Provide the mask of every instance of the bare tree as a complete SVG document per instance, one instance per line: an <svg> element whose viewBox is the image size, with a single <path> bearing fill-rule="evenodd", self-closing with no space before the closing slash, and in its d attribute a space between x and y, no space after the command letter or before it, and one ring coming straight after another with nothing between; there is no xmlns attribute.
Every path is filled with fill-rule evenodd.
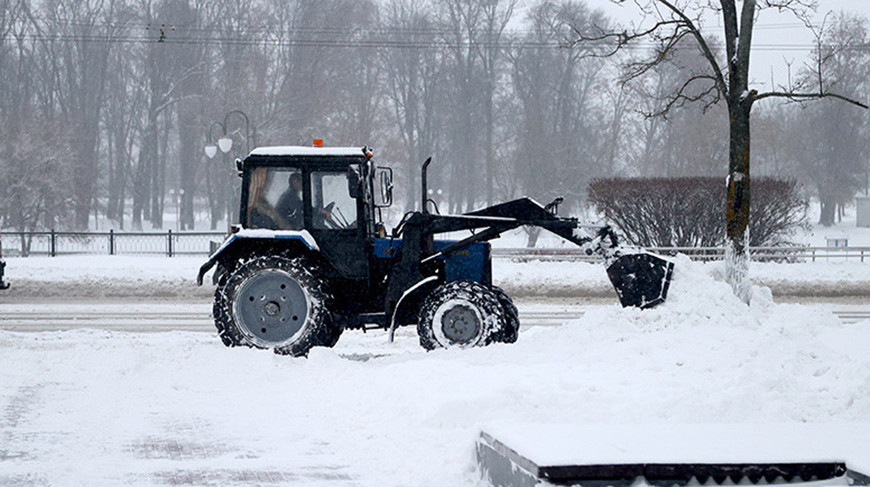
<svg viewBox="0 0 870 487"><path fill-rule="evenodd" d="M450 171L449 184L449 212L454 213L460 212L464 205L469 211L474 206L475 194L483 185L478 173L472 169L480 166L480 144L476 143L480 136L480 124L476 122L482 117L479 94L480 66L475 43L480 42L483 0L468 1L464 0L439 0L437 7L442 16L440 20L449 54L446 58L450 82L453 92L448 109L449 121L445 135L448 149L451 155L448 165Z"/></svg>
<svg viewBox="0 0 870 487"><path fill-rule="evenodd" d="M646 21L637 29L619 31L581 28L576 29L577 42L590 42L602 47L601 55L611 55L639 41L651 42L654 46L649 56L635 60L628 64L624 81L644 76L664 61L672 57L684 39L691 39L706 62L705 70L687 72L683 82L670 95L660 111L662 115L687 103L700 102L710 106L724 100L728 109L730 136L725 218L728 261L726 278L737 296L748 304L751 292L747 274L749 256L746 246L749 228L750 191L750 113L756 101L773 98L804 100L823 98L836 98L867 108L864 104L833 91L819 79L819 85L806 89L783 88L761 93L749 86L749 71L753 31L758 12L770 8L788 11L807 23L812 6L811 0L743 0L742 5L736 0L701 2L674 0L639 0L635 2ZM726 57L717 56L713 48L715 39L703 29L702 20L708 14L721 16ZM618 4L633 3L626 0L611 0Z"/></svg>
<svg viewBox="0 0 870 487"><path fill-rule="evenodd" d="M660 115L670 101L670 96L685 81L684 73L704 70L705 60L691 49L690 40L685 40L682 48L676 50L670 57L651 69L649 75L635 80L626 86L632 95L636 113L632 125L638 141L631 155L634 169L640 176L659 177L677 177L710 176L722 173L727 167L727 119L720 105L710 107L694 104L670 108L664 115Z"/></svg>
<svg viewBox="0 0 870 487"><path fill-rule="evenodd" d="M43 228L70 228L74 208L73 177L74 166L63 159L74 147L73 138L65 124L59 121L51 122L37 116L30 115L15 123L8 123L0 117L0 163L0 178L4 183L0 189L0 208L6 208L5 224L21 232L30 232ZM32 237L27 238L21 234L21 250L24 255L28 254Z"/></svg>
<svg viewBox="0 0 870 487"><path fill-rule="evenodd" d="M231 165L249 146L304 143L317 136L331 145L373 143L382 162L407 161L395 174L411 204L419 204L418 165L430 154L436 158L429 177L455 212L492 200L528 195L545 201L561 195L574 210L586 204L586 184L596 177L649 174L655 165L655 174L708 175L722 172L727 152L747 147L708 135L723 132L726 111L742 114L753 100L769 98L799 99L839 95L861 99L867 91L851 91L862 75L841 78L835 69L811 69L793 86L764 95L746 91L746 101L739 98L744 51L738 48L748 28L741 24L734 44L700 36L699 14L681 18L678 13L711 11L706 0L625 0L660 9L647 11L657 28L620 35L606 30L606 19L582 0L538 0L526 6L524 19L516 19L515 0L179 0L6 0L0 10L0 145L21 144L18 159L0 157L0 173L17 175L25 154L53 161L62 177L53 178L33 227L79 228L105 216L117 228L164 227L163 214L179 205L182 229L191 229L198 211L209 210L212 228L236 216L239 181ZM611 83L621 73L619 64L588 56L606 47L624 47L644 33L660 45L650 59L632 59L632 49L619 53L627 78L638 80L628 88ZM818 121L836 119L856 140L865 138L869 128L843 107L820 105L800 114ZM215 139L227 113L242 109L251 124L232 116L226 129L234 144L230 153L208 160L203 150L210 126ZM798 157L768 144L754 151L795 177ZM788 134L786 123L772 110L763 125L773 141ZM857 68L855 57L829 55L821 50L817 65ZM747 207L748 166L730 177ZM11 199L0 195L0 219L8 226L17 210ZM796 13L807 12L803 2L774 2ZM595 43L567 46L576 38L572 26ZM834 188L857 170L853 167L824 186ZM809 166L804 166L804 182L817 184ZM731 44L738 55L732 71L727 51ZM185 190L178 203L168 198L171 190ZM632 108L669 118L643 118ZM773 1L754 0L756 8L775 6ZM834 176L830 163L817 173ZM717 99L731 102L710 108ZM867 156L853 150L855 161ZM845 152L846 142L833 142Z"/></svg>
<svg viewBox="0 0 870 487"><path fill-rule="evenodd" d="M870 141L867 137L868 121L865 113L851 105L836 103L822 103L808 106L802 115L794 120L802 136L793 144L799 149L793 154L799 164L801 173L808 185L816 189L821 208L819 223L826 226L834 225L837 215L837 209L852 201L855 192L865 183L864 179L867 169L866 161L870 152ZM870 54L865 50L852 47L866 45L868 38L866 19L853 16L838 16L830 26L825 25L818 32L813 64L804 67L802 83L817 83L836 88L839 92L852 98L860 98L868 96L870 88Z"/></svg>
<svg viewBox="0 0 870 487"><path fill-rule="evenodd" d="M413 209L419 200L417 193L418 169L423 160L435 152L437 140L441 127L443 84L444 73L440 70L443 54L442 50L426 48L424 43L428 41L428 33L436 27L432 13L422 0L394 0L386 5L385 24L389 27L391 40L396 43L407 43L409 47L398 49L384 49L381 53L384 73L385 91L392 114L391 119L397 130L402 148L395 156L404 161L405 200L407 209Z"/></svg>
<svg viewBox="0 0 870 487"><path fill-rule="evenodd" d="M511 19L518 0L490 0L482 3L482 41L479 45L479 56L481 60L482 89L484 124L485 175L486 201L488 205L493 205L493 200L495 165L495 148L494 144L495 122L495 109L494 105L497 89L500 61L504 54L501 44L503 33Z"/></svg>
<svg viewBox="0 0 870 487"><path fill-rule="evenodd" d="M519 174L523 190L529 196L548 201L558 196L566 196L572 206L577 204L588 183L593 177L607 175L615 155L610 146L616 145L622 111L621 89L617 91L609 104L596 95L605 91L609 80L601 60L585 57L582 46L555 48L569 39L571 26L581 24L601 24L604 20L601 12L588 9L583 3L567 1L559 4L545 1L532 6L529 13L530 30L521 38L516 40L516 47L510 51L512 89L519 105L514 170ZM614 123L608 124L609 117Z"/></svg>
<svg viewBox="0 0 870 487"><path fill-rule="evenodd" d="M105 93L105 83L109 56L115 29L111 21L114 17L116 2L112 0L90 0L84 1L62 0L51 4L37 4L32 8L25 8L25 12L36 30L40 42L50 58L53 74L59 80L55 94L57 106L63 119L75 132L72 151L69 155L73 164L75 207L74 227L84 229L88 227L98 175L99 126ZM53 42L57 38L62 38L66 36L78 36L87 40L82 42Z"/></svg>

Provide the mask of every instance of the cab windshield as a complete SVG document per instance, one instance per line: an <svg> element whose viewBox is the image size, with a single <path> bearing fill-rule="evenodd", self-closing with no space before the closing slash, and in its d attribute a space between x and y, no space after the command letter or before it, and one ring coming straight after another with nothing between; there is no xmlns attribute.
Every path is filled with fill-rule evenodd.
<svg viewBox="0 0 870 487"><path fill-rule="evenodd" d="M303 181L301 171L295 168L274 168L260 167L253 170L250 177L247 220L249 228L281 230L301 230L303 226Z"/></svg>

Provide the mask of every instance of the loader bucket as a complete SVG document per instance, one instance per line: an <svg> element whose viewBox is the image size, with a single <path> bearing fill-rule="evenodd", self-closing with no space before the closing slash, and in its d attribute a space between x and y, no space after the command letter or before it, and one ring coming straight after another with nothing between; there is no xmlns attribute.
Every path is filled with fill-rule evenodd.
<svg viewBox="0 0 870 487"><path fill-rule="evenodd" d="M665 301L673 271L673 263L655 255L647 253L636 253L621 256L607 268L607 273L623 307L638 307L642 309L651 308Z"/></svg>

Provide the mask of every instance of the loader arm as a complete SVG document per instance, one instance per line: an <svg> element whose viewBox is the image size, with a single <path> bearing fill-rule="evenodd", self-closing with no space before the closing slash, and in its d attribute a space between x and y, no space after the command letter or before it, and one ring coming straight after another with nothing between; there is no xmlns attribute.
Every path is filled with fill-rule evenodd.
<svg viewBox="0 0 870 487"><path fill-rule="evenodd" d="M547 230L567 240L584 249L588 255L598 254L609 264L620 255L621 248L617 236L609 226L580 223L577 218L561 218L551 213L539 204L528 198L522 198L462 215L421 215L429 222L423 223L423 227L433 235L441 233L486 228L465 239L442 249L438 252L423 258L424 262L462 250L474 243L498 238L502 233L523 226L536 226Z"/></svg>
<svg viewBox="0 0 870 487"><path fill-rule="evenodd" d="M547 230L581 247L587 255L598 254L606 264L608 275L622 305L643 308L651 308L663 302L666 298L673 270L673 263L640 249L622 247L615 233L609 226L580 223L579 219L558 217L531 199L522 198L461 215L435 215L424 213L415 214L395 236L405 230L406 238L416 234L420 244L411 255L405 255L409 260L416 258L421 265L462 250L475 243L495 239L505 232L526 225L536 226ZM434 235L448 232L483 229L460 241L434 252L431 243Z"/></svg>

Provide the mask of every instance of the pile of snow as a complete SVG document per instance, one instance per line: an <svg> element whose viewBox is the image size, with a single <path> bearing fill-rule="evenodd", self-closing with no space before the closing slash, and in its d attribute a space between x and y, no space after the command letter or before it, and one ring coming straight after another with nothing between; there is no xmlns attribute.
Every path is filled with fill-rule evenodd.
<svg viewBox="0 0 870 487"><path fill-rule="evenodd" d="M205 263L207 257L117 256L84 255L78 256L8 258L5 277L13 286L4 292L11 296L30 297L57 297L84 296L91 297L134 296L148 297L195 296L210 296L213 292L213 286L196 287L196 277L200 266Z"/></svg>
<svg viewBox="0 0 870 487"><path fill-rule="evenodd" d="M115 296L144 297L210 297L213 291L209 272L202 287L195 286L196 276L206 257L98 256L63 256L55 257L7 258L6 279L14 285L0 296L29 297L92 297ZM494 283L503 288L512 296L587 297L616 298L603 265L598 263L539 261L520 262L507 259L495 259L493 263ZM770 288L774 295L809 296L870 296L870 257L867 262L836 260L786 264L750 262L750 277L754 284ZM720 281L724 275L724 262L692 263L699 273Z"/></svg>
<svg viewBox="0 0 870 487"><path fill-rule="evenodd" d="M702 265L678 257L669 302L651 310L622 309L617 305L593 308L580 319L558 327L537 327L524 331L516 344L466 350L422 351L411 329L402 329L396 343L388 344L385 333L346 332L334 349L314 349L308 359L295 359L259 350L223 348L216 337L198 333L141 334L95 331L40 333L0 333L0 429L4 452L0 484L20 482L89 485L160 485L173 478L201 479L193 483L232 484L242 478L273 478L278 485L478 486L472 447L481 429L489 424L536 423L560 424L825 423L870 423L870 329L867 324L843 325L832 314L806 306L774 304L769 289L754 288L754 306L745 306ZM870 458L869 446L854 457Z"/></svg>

